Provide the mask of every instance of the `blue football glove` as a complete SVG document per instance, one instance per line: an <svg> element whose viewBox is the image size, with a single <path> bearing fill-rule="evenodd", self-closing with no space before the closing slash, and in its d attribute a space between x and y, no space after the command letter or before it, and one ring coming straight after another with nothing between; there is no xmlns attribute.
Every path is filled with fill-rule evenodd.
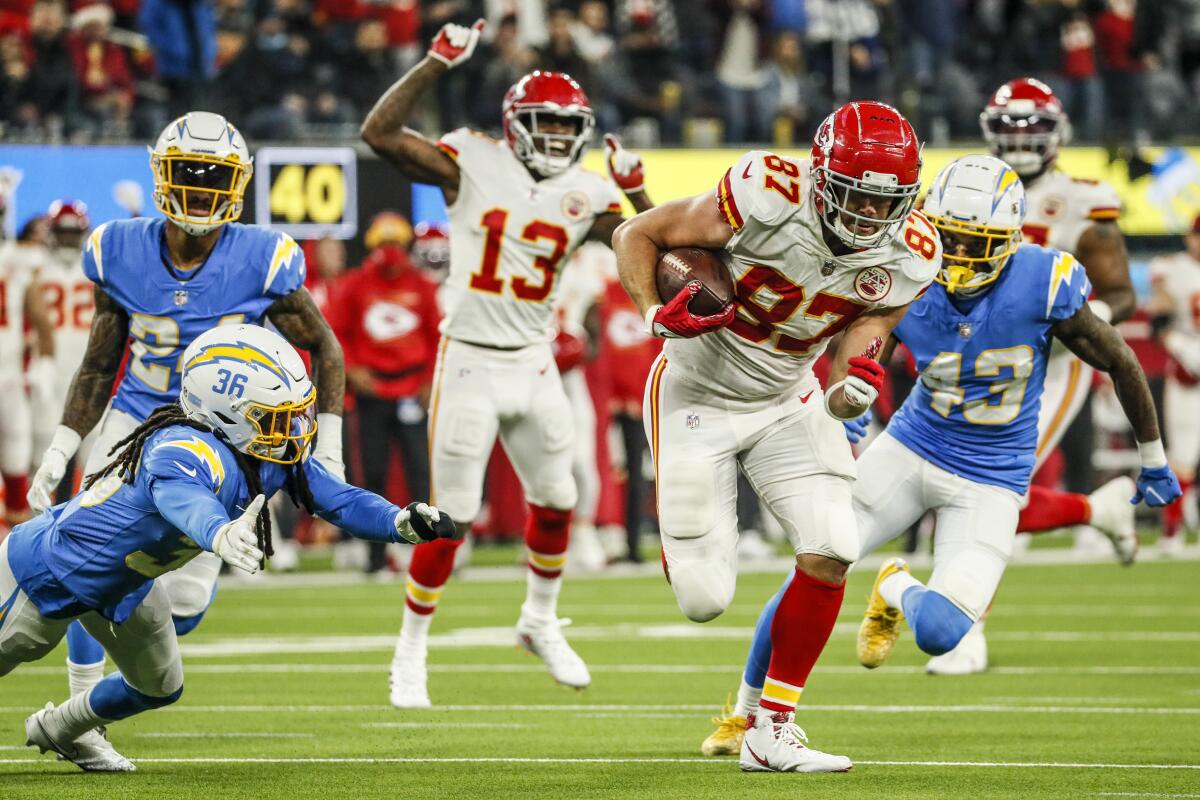
<svg viewBox="0 0 1200 800"><path fill-rule="evenodd" d="M866 413L859 417L849 420L844 420L843 423L847 438L851 444L857 444L866 436L869 424L873 418L872 412L869 409Z"/></svg>
<svg viewBox="0 0 1200 800"><path fill-rule="evenodd" d="M1135 505L1144 500L1149 507L1160 507L1168 505L1182 495L1182 490L1178 479L1168 466L1163 466L1154 468L1143 467L1136 480L1136 493L1130 503Z"/></svg>

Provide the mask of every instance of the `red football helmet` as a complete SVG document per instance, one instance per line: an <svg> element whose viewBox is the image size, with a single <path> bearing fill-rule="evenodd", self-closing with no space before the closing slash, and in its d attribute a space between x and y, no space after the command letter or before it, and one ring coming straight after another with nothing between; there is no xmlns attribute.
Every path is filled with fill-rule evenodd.
<svg viewBox="0 0 1200 800"><path fill-rule="evenodd" d="M1056 158L1058 146L1066 141L1069 130L1069 122L1060 102L1047 85L1033 78L1022 78L1007 82L994 93L980 116L982 132L993 154L1007 163L1023 178L1032 178L1039 175L1052 165Z"/></svg>
<svg viewBox="0 0 1200 800"><path fill-rule="evenodd" d="M450 242L447 228L440 223L420 222L415 229L415 238L410 252L415 264L439 277L443 276L448 271L450 255Z"/></svg>
<svg viewBox="0 0 1200 800"><path fill-rule="evenodd" d="M53 242L56 247L77 251L82 248L83 241L91 225L86 204L81 201L65 199L53 201L47 212Z"/></svg>
<svg viewBox="0 0 1200 800"><path fill-rule="evenodd" d="M893 107L873 100L847 103L828 116L819 127L813 141L811 156L813 200L825 226L851 248L867 248L883 245L896 235L901 223L911 211L920 186L921 146L909 122ZM877 215L858 213L873 205Z"/></svg>
<svg viewBox="0 0 1200 800"><path fill-rule="evenodd" d="M503 128L506 139L516 156L531 170L542 177L548 177L561 173L578 161L590 140L594 126L594 115L586 95L578 83L565 73L535 71L523 77L506 92L503 101ZM570 133L544 131L541 127L554 122L569 124L574 130Z"/></svg>

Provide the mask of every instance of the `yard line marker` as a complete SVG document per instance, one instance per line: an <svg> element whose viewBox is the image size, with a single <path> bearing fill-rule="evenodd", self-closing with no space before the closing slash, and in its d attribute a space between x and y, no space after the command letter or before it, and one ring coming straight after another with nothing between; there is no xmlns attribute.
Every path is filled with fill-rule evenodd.
<svg viewBox="0 0 1200 800"><path fill-rule="evenodd" d="M1200 794L1174 793L1131 792L1096 792L1093 796L1112 797L1137 797L1160 798L1200 798Z"/></svg>
<svg viewBox="0 0 1200 800"><path fill-rule="evenodd" d="M452 722L438 721L436 727L471 728L499 728L512 729L533 727L531 725L522 723L496 723L474 722ZM385 722L363 723L359 727L376 729L407 728L428 728L431 723L427 722Z"/></svg>
<svg viewBox="0 0 1200 800"><path fill-rule="evenodd" d="M149 758L133 759L136 764L416 764L449 763L586 764L677 764L730 766L727 759L684 757L677 758L657 757L633 758L509 757L243 757L188 757L184 758ZM1200 764L1137 764L1069 762L1010 762L861 760L854 763L861 766L902 766L925 767L936 766L970 768L1111 769L1134 770L1200 770ZM0 759L0 764L26 764L43 759L35 756L16 759Z"/></svg>
<svg viewBox="0 0 1200 800"><path fill-rule="evenodd" d="M807 704L801 704L800 711L808 713L830 712L837 713L898 714L911 713L929 714L950 713L1025 713L1112 715L1200 715L1200 707L1052 705L986 704L934 705ZM430 710L436 713L453 712L562 713L649 712L690 712L711 713L715 707L711 704L684 704L662 705L629 704L511 704L507 705L443 705ZM394 710L390 705L372 704L314 705L171 705L159 711L169 713L259 713L263 712L296 713L378 712ZM0 713L28 713L29 706L0 707Z"/></svg>
<svg viewBox="0 0 1200 800"><path fill-rule="evenodd" d="M299 673L334 674L386 674L389 668L388 663L238 663L190 664L184 667L186 675L262 673L280 674ZM988 675L1068 675L1185 676L1200 675L1200 666L1176 665L1091 665L1066 667L1009 665L988 667ZM588 664L591 673L642 674L712 673L721 671L740 672L744 664L616 664L604 665ZM432 673L457 673L476 674L499 673L545 673L543 664L506 664L482 663L478 664L429 664L428 671ZM66 673L65 666L36 664L22 666L7 677L61 675ZM816 674L833 674L856 675L867 674L864 668L856 665L819 665L813 669ZM925 668L918 665L884 666L873 672L872 676L924 674ZM1188 690L1184 693L1196 693L1200 690Z"/></svg>
<svg viewBox="0 0 1200 800"><path fill-rule="evenodd" d="M205 738L313 738L316 734L299 732L146 732L142 733L135 733L134 736L146 738L175 738L180 739Z"/></svg>

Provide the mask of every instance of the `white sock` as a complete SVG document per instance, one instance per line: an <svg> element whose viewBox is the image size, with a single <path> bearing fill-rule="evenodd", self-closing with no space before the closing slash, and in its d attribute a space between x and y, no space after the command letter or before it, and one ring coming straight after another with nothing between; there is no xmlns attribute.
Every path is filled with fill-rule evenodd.
<svg viewBox="0 0 1200 800"><path fill-rule="evenodd" d="M98 683L104 676L105 661L88 664L77 664L67 659L69 689L72 696L86 692Z"/></svg>
<svg viewBox="0 0 1200 800"><path fill-rule="evenodd" d="M913 577L909 572L901 570L896 572L884 579L879 588L880 594L889 606L896 609L902 609L901 599L906 590L914 586L923 587L924 585Z"/></svg>
<svg viewBox="0 0 1200 800"><path fill-rule="evenodd" d="M403 620L399 638L395 650L395 657L399 658L407 652L415 650L425 650L427 646L428 632L432 623L433 614L418 614L406 605L403 614Z"/></svg>
<svg viewBox="0 0 1200 800"><path fill-rule="evenodd" d="M87 731L112 722L98 716L92 709L89 701L91 689L85 692L76 694L44 716L44 724L50 737L61 744L71 742Z"/></svg>
<svg viewBox="0 0 1200 800"><path fill-rule="evenodd" d="M553 578L542 577L530 570L527 573L527 596L521 610L523 616L528 616L538 620L552 620L557 618L557 605L562 583L561 575Z"/></svg>
<svg viewBox="0 0 1200 800"><path fill-rule="evenodd" d="M748 684L743 677L738 690L736 705L733 712L735 716L746 717L757 708L762 694L762 687L756 688Z"/></svg>

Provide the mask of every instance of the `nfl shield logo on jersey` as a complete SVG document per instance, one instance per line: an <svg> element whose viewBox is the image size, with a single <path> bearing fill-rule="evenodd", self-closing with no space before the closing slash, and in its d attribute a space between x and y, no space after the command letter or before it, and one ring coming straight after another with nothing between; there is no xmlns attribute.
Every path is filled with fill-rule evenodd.
<svg viewBox="0 0 1200 800"><path fill-rule="evenodd" d="M700 423L700 419L698 415L694 414L688 414L686 418L686 426L688 430L693 430L697 429Z"/></svg>
<svg viewBox="0 0 1200 800"><path fill-rule="evenodd" d="M174 304L177 306L185 305L188 301L188 290L176 290L174 294Z"/></svg>
<svg viewBox="0 0 1200 800"><path fill-rule="evenodd" d="M962 338L967 339L971 337L973 333L973 326L971 322L960 322L958 325L958 333Z"/></svg>

